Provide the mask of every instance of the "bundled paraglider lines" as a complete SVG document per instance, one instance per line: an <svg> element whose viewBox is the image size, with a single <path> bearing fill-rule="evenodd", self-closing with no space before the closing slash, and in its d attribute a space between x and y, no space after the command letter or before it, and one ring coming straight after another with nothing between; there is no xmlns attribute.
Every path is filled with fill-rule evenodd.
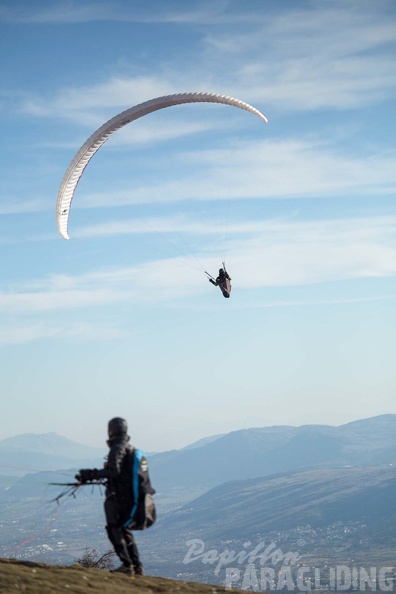
<svg viewBox="0 0 396 594"><path fill-rule="evenodd" d="M106 481L97 480L95 481L80 482L60 483L55 482L53 483L48 483L49 485L54 486L61 486L65 487L58 496L51 500L51 503L55 502L59 504L61 498L69 496L75 498L78 491L82 486L92 485L92 491L95 486L98 486L101 492L102 487L107 485Z"/></svg>

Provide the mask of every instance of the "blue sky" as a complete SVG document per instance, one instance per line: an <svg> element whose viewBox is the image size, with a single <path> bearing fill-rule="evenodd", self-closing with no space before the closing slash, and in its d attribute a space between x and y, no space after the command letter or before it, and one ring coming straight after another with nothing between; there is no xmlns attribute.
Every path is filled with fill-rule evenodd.
<svg viewBox="0 0 396 594"><path fill-rule="evenodd" d="M120 415L128 419L133 440L148 451L178 448L204 436L246 427L280 424L338 424L383 413L396 413L394 364L396 312L396 160L394 112L396 93L396 7L394 1L288 1L262 0L116 2L15 0L0 2L1 242L0 330L2 407L0 439L20 433L54 431L92 446L104 443L108 418ZM189 91L208 91L234 96L256 107L268 117L267 125L249 113L230 107L205 104L173 107L145 117L119 131L94 156L77 188L69 220L70 241L61 240L55 224L55 205L60 182L74 154L95 129L122 110L158 96ZM230 301L204 277L204 269L215 275L224 257L234 283Z"/></svg>

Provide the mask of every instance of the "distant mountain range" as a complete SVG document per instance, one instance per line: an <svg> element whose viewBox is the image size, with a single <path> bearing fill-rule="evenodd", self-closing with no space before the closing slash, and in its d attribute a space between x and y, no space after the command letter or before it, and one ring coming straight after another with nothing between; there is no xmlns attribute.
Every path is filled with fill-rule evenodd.
<svg viewBox="0 0 396 594"><path fill-rule="evenodd" d="M389 464L395 461L396 445L396 415L389 414L353 422L337 427L322 425L307 425L299 427L280 426L246 429L202 439L182 449L149 455L149 466L153 483L159 493L193 490L202 492L231 480L268 476L275 473L294 472L306 469ZM0 441L0 475L21 477L28 472L56 471L86 467L102 467L106 449L94 448L80 444L53 433L40 435L26 434Z"/></svg>
<svg viewBox="0 0 396 594"><path fill-rule="evenodd" d="M103 466L103 457L106 453L106 448L101 449L83 445L52 432L44 434L24 434L9 438L0 441L0 475L20 477L29 472L38 472L46 470L55 470L78 467Z"/></svg>
<svg viewBox="0 0 396 594"><path fill-rule="evenodd" d="M375 528L375 532L389 537L389 528L396 545L396 537L394 531L396 524L396 462L395 465L369 467L331 468L284 474L279 474L261 478L228 482L210 490L173 514L165 522L164 528L187 533L198 529L202 539L226 539L235 537L250 538L259 532L263 534L272 531L284 531L294 529L302 525L310 525L316 528L338 522L356 522L368 524Z"/></svg>
<svg viewBox="0 0 396 594"><path fill-rule="evenodd" d="M0 441L0 450L5 449L17 451L26 451L44 454L53 454L57 451L61 456L70 458L89 457L93 457L100 456L102 452L102 448L95 448L72 441L54 432L40 434L28 433L5 439Z"/></svg>
<svg viewBox="0 0 396 594"><path fill-rule="evenodd" d="M180 508L172 510L159 519L156 531L148 532L144 539L148 550L156 552L154 569L171 568L173 575L184 575L186 579L195 579L212 583L224 583L224 567L216 580L209 555L218 552L243 551L246 544L250 550L260 543L270 546L273 542L278 550L298 552L308 566L351 565L392 565L396 552L396 465L368 467L328 468L273 475L259 478L233 481L218 486ZM189 566L184 565L183 558L191 545L193 550L205 551L208 560L203 559L201 554Z"/></svg>
<svg viewBox="0 0 396 594"><path fill-rule="evenodd" d="M308 425L299 427L281 426L248 429L232 432L196 447L157 454L150 457L149 464L153 482L159 491L199 487L204 490L231 480L259 477L281 472L292 472L315 468L380 465L394 462L396 457L396 415L389 414L353 422L337 427L322 425Z"/></svg>
<svg viewBox="0 0 396 594"><path fill-rule="evenodd" d="M317 425L258 428L237 431L196 442L188 448L149 456L151 478L157 490L158 522L142 538L151 558L152 567L160 576L165 566L174 576L187 574L194 579L213 580L213 569L200 563L194 568L183 564L187 540L199 538L209 547L241 547L245 541L274 540L285 548L326 557L340 550L339 562L344 563L344 549L357 560L357 554L376 559L394 558L396 547L396 415L384 415L336 427ZM67 482L79 467L102 465L101 452L53 434L42 436L21 436L0 442L0 458L5 465L19 455L25 464L28 458L46 472L30 473L20 478L0 477L0 510L7 522L7 530L0 538L0 548L21 538L19 531L23 529L23 538L33 537L37 530L31 510L38 509L37 513L49 514L52 507L48 505L63 489L47 485L51 482ZM83 487L72 501L67 497L61 501L59 518L53 537L46 531L42 542L55 546L59 539L69 545L57 553L69 561L73 546L85 546L87 542L97 542L99 526L104 522L102 505L103 491L98 488ZM305 546L297 545L302 529L309 535ZM43 463L59 464L54 471ZM102 528L102 546L108 545ZM0 474L7 474L0 463ZM96 454L98 458L86 458Z"/></svg>

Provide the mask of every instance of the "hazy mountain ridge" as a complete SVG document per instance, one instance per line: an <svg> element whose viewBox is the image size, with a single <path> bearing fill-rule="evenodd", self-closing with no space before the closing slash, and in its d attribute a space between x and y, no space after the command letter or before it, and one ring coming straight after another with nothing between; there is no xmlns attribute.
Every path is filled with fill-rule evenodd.
<svg viewBox="0 0 396 594"><path fill-rule="evenodd" d="M332 467L355 465L385 464L393 462L396 445L396 415L383 415L336 427L321 425L307 425L299 427L282 426L248 429L232 432L192 450L186 449L158 454L149 458L151 472L159 489L180 488L196 485L209 488L236 478L251 478L273 474L279 472L291 472L316 467Z"/></svg>
<svg viewBox="0 0 396 594"><path fill-rule="evenodd" d="M396 496L396 466L391 466L318 469L229 482L216 487L180 508L168 513L161 521L157 534L148 534L148 543L155 547L155 542L164 537L166 544L161 551L161 561L167 563L175 574L188 570L187 579L198 579L210 584L214 576L213 567L206 565L199 559L185 567L181 561L188 547L195 541L207 551L244 550L245 543L251 543L252 550L258 543L272 544L284 551L298 552L307 566L321 567L325 572L328 565L353 566L393 566L396 553L396 512L394 504ZM215 583L224 583L224 568Z"/></svg>
<svg viewBox="0 0 396 594"><path fill-rule="evenodd" d="M192 443L180 449L182 450L195 449L203 446L214 441L215 441L221 437L222 437L226 434L219 434L215 435L199 439L199 440Z"/></svg>
<svg viewBox="0 0 396 594"><path fill-rule="evenodd" d="M396 415L389 415L337 427L320 426L257 428L228 434L189 450L167 452L149 457L150 471L157 494L158 521L150 530L138 535L139 546L147 571L153 575L224 585L225 569L217 576L212 566L199 561L186 565L184 561L191 539L198 539L205 544L205 549L242 551L246 540L254 544L275 542L281 549L307 555L307 564L318 566L359 564L363 566L377 564L391 566L396 553L396 513L393 508L396 497L396 467L383 464L371 468L368 461L371 457L396 459L395 434ZM2 528L0 535L0 552L1 556L55 563L72 563L88 544L106 552L109 546L104 527L103 504L103 488L82 486L75 497L64 496L58 506L54 500L64 489L60 486L48 487L49 482L67 482L74 479L75 470L82 465L80 461L66 470L28 474L0 493ZM214 486L210 491L203 481L205 471ZM169 474L166 481L161 480L160 470ZM363 466L349 465L360 459L364 461ZM226 482L220 479L230 475L233 480ZM256 476L263 468L268 471L262 476Z"/></svg>
<svg viewBox="0 0 396 594"><path fill-rule="evenodd" d="M86 457L90 456L95 457L102 455L106 448L97 448L84 445L69 439L54 432L42 434L37 434L31 433L23 434L4 439L0 441L0 450L4 449L17 451L20 450L44 454L53 454L55 450L60 450L63 457L75 458L82 455Z"/></svg>
<svg viewBox="0 0 396 594"><path fill-rule="evenodd" d="M0 474L10 476L20 477L30 472L52 471L74 467L102 466L106 448L95 448L78 443L51 431L45 434L23 434L8 438L0 441Z"/></svg>
<svg viewBox="0 0 396 594"><path fill-rule="evenodd" d="M184 448L150 455L149 461L151 475L158 492L199 487L203 491L230 480L259 477L281 472L291 472L316 467L367 465L392 463L396 447L396 415L384 415L357 421L336 427L324 425L305 425L300 427L284 426L245 429L203 439ZM53 433L40 435L25 434L0 441L0 475L21 477L28 472L55 471L85 467L102 467L106 450L83 445Z"/></svg>
<svg viewBox="0 0 396 594"><path fill-rule="evenodd" d="M228 538L236 534L243 534L246 539L259 531L289 530L301 525L323 526L338 521L349 521L364 522L376 525L376 532L385 524L396 526L396 512L394 505L396 494L396 466L310 470L298 473L287 473L241 481L232 481L214 488L181 508L168 521L178 532L182 529L187 531L199 527L203 538Z"/></svg>

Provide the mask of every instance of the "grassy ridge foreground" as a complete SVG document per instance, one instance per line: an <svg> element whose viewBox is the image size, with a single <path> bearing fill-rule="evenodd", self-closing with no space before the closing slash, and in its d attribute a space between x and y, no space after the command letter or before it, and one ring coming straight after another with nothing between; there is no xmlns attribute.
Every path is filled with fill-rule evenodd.
<svg viewBox="0 0 396 594"><path fill-rule="evenodd" d="M146 594L169 593L218 594L222 592L241 592L237 590L227 590L223 587L207 585L194 582L186 582L149 576L141 577L133 577L117 574L112 574L107 571L99 569L86 569L77 565L69 566L58 566L32 562L7 559L0 559L0 591L9 594L60 594Z"/></svg>

